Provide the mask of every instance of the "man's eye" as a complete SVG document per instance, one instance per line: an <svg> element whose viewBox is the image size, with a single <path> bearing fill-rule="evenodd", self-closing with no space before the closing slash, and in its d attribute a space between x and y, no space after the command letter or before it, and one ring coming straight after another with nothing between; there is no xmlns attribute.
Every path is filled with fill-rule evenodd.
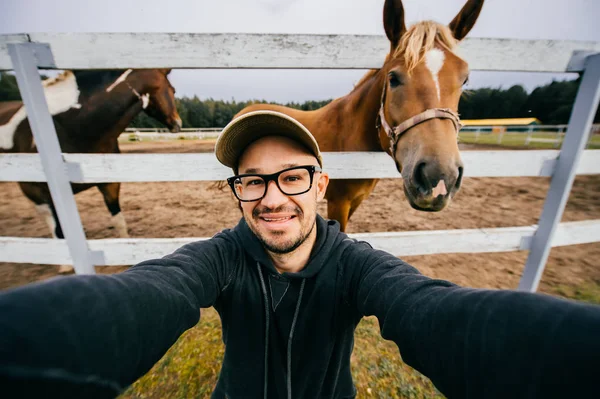
<svg viewBox="0 0 600 399"><path fill-rule="evenodd" d="M289 182L293 182L298 181L302 179L302 177L298 175L290 175L285 177L285 181Z"/></svg>
<svg viewBox="0 0 600 399"><path fill-rule="evenodd" d="M263 184L263 181L260 179L252 179L247 182L246 185L250 186L251 185L258 185Z"/></svg>

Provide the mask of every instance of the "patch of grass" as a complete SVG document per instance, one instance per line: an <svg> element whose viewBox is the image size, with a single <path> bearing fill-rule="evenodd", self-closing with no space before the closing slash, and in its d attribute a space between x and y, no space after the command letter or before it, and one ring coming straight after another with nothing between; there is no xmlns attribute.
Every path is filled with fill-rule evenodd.
<svg viewBox="0 0 600 399"><path fill-rule="evenodd" d="M426 399L445 398L434 386L430 380L414 369L402 362L398 347L392 342L381 339L378 322L374 316L363 319L357 328L355 335L355 346L351 361L353 377L358 391L357 397Z"/></svg>
<svg viewBox="0 0 600 399"><path fill-rule="evenodd" d="M564 297L576 300L590 303L595 304L600 304L600 281L591 281L575 287L562 285L555 288L557 294Z"/></svg>
<svg viewBox="0 0 600 399"><path fill-rule="evenodd" d="M176 343L152 369L122 394L118 399L165 398L209 398L216 383L220 369L224 348L221 338L221 327L219 318L215 309L203 309L201 321L198 325L184 333ZM355 336L355 346L351 361L354 380L358 391L358 397L429 399L444 398L427 378L402 362L397 346L393 343L382 339L380 335L377 319L373 317L363 319L358 327Z"/></svg>

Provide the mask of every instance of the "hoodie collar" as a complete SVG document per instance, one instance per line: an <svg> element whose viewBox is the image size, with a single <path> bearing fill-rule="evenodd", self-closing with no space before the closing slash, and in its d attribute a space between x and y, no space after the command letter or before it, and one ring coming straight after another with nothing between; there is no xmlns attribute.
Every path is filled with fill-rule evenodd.
<svg viewBox="0 0 600 399"><path fill-rule="evenodd" d="M267 269L269 273L277 274L289 278L309 278L317 274L326 262L337 241L342 239L339 234L340 228L338 221L326 220L317 214L316 221L317 237L307 264L302 270L296 273L279 273L274 266L271 259L260 241L249 227L243 217L234 229L234 231L239 238L243 245L244 250L257 262Z"/></svg>

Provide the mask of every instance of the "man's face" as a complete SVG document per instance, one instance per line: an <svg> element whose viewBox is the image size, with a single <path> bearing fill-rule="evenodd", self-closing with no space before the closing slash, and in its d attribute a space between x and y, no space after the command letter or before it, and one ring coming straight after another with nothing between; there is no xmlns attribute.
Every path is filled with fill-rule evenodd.
<svg viewBox="0 0 600 399"><path fill-rule="evenodd" d="M323 199L328 182L328 175L317 172L314 175L312 187L308 192L299 195L289 196L282 193L273 180L269 182L265 196L261 199L253 202L241 202L241 206L244 217L250 228L269 251L280 254L292 252L306 241L310 237L316 234L315 226L317 211L317 201ZM318 166L318 160L299 144L292 140L281 136L269 136L258 140L248 146L240 158L238 169L239 174L255 173L260 174L271 174L295 166L311 165Z"/></svg>

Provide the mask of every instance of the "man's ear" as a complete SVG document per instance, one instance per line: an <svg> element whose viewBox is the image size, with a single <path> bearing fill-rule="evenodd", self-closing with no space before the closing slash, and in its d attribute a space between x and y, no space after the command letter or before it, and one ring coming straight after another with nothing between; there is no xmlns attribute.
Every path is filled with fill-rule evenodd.
<svg viewBox="0 0 600 399"><path fill-rule="evenodd" d="M319 177L317 181L317 200L319 201L324 199L326 191L329 181L329 177L327 173L323 172L321 172Z"/></svg>

